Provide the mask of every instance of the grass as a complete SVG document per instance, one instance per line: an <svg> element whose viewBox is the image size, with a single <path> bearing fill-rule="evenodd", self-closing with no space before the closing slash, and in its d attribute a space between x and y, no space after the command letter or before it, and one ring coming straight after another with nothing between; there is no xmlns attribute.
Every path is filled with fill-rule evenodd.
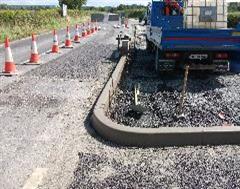
<svg viewBox="0 0 240 189"><path fill-rule="evenodd" d="M235 15L239 16L240 14L240 12L231 12L227 14L233 15Z"/></svg>
<svg viewBox="0 0 240 189"><path fill-rule="evenodd" d="M68 25L72 26L78 23L79 24L85 22L90 19L90 14L89 12L82 14L77 14L76 12L71 16L70 16L68 20L66 18L60 17L62 16L56 17L52 16L51 18L47 18L47 21L43 24L35 24L34 20L33 19L30 23L32 24L19 24L21 23L14 24L10 22L10 24L6 23L0 23L0 43L3 43L6 36L7 34L11 40L11 41L19 39L26 37L31 36L32 33L40 34L40 33L52 31L54 29L58 29L66 27Z"/></svg>

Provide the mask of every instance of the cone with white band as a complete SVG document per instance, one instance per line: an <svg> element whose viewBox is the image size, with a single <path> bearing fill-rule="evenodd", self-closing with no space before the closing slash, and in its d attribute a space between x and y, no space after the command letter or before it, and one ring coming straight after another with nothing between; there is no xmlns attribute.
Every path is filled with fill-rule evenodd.
<svg viewBox="0 0 240 189"><path fill-rule="evenodd" d="M58 37L55 29L54 28L53 35L53 40L52 51L50 52L55 53L59 53L59 46Z"/></svg>
<svg viewBox="0 0 240 189"><path fill-rule="evenodd" d="M96 23L92 22L91 31L91 33L94 33L95 31L95 24Z"/></svg>
<svg viewBox="0 0 240 189"><path fill-rule="evenodd" d="M36 39L36 35L34 34L32 34L32 39L31 50L31 54L29 64L39 64L40 59L38 51Z"/></svg>
<svg viewBox="0 0 240 189"><path fill-rule="evenodd" d="M95 31L98 31L97 21L96 19L95 26Z"/></svg>
<svg viewBox="0 0 240 189"><path fill-rule="evenodd" d="M5 42L5 62L3 70L2 75L10 76L15 75L17 74L16 67L15 63L14 63L12 54L10 46L10 42L8 37L6 37Z"/></svg>
<svg viewBox="0 0 240 189"><path fill-rule="evenodd" d="M76 23L75 31L74 42L76 43L80 43L80 36L79 31L79 27Z"/></svg>
<svg viewBox="0 0 240 189"><path fill-rule="evenodd" d="M67 28L66 33L67 31L66 35L65 46L63 47L68 48L73 48L71 40L71 34L70 36L69 26L67 26Z"/></svg>
<svg viewBox="0 0 240 189"><path fill-rule="evenodd" d="M90 23L88 21L87 31L87 35L90 35L91 33Z"/></svg>
<svg viewBox="0 0 240 189"><path fill-rule="evenodd" d="M85 28L85 24L83 22L82 31L82 37L86 37L87 33Z"/></svg>

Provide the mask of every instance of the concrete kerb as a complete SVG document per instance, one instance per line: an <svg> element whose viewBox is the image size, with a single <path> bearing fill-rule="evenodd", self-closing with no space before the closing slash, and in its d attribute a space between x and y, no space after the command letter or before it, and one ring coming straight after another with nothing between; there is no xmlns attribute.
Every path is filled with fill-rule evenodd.
<svg viewBox="0 0 240 189"><path fill-rule="evenodd" d="M183 128L178 127L166 128L168 127L156 128L137 128L129 127L119 124L115 123L109 119L106 115L112 97L121 79L122 73L124 69L125 65L127 61L124 55L120 60L117 66L102 92L94 108L92 117L91 118L91 123L95 130L104 138L118 144L126 146L155 147L153 146L175 146L198 145L205 145L236 144L240 144L240 127L229 126L223 127L210 127L206 128L202 127L193 127L191 128L187 127Z"/></svg>

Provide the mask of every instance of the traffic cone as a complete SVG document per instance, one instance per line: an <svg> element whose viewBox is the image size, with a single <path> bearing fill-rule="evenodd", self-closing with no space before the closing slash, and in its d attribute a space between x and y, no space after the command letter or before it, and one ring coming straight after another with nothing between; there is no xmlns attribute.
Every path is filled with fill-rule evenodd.
<svg viewBox="0 0 240 189"><path fill-rule="evenodd" d="M79 27L76 23L75 32L74 42L76 43L80 43L80 36L79 31Z"/></svg>
<svg viewBox="0 0 240 189"><path fill-rule="evenodd" d="M95 31L94 25L91 29L91 33L94 33Z"/></svg>
<svg viewBox="0 0 240 189"><path fill-rule="evenodd" d="M40 58L38 52L36 40L36 35L34 34L32 34L32 38L31 51L30 61L28 63L24 63L26 64L29 65L27 64L32 65L39 65L40 63L39 64Z"/></svg>
<svg viewBox="0 0 240 189"><path fill-rule="evenodd" d="M94 21L93 23L92 21L91 28L91 33L94 33L95 31Z"/></svg>
<svg viewBox="0 0 240 189"><path fill-rule="evenodd" d="M85 24L83 22L82 33L82 37L86 37L87 35L86 29L85 28Z"/></svg>
<svg viewBox="0 0 240 189"><path fill-rule="evenodd" d="M96 19L95 26L95 31L98 31L97 21Z"/></svg>
<svg viewBox="0 0 240 189"><path fill-rule="evenodd" d="M2 74L2 75L9 76L15 75L17 74L16 67L15 63L14 63L12 54L10 46L10 42L8 37L6 37L5 40L5 61L4 68Z"/></svg>
<svg viewBox="0 0 240 189"><path fill-rule="evenodd" d="M91 34L90 23L88 22L87 35L90 35Z"/></svg>
<svg viewBox="0 0 240 189"><path fill-rule="evenodd" d="M125 28L129 28L128 25L128 20L125 20Z"/></svg>
<svg viewBox="0 0 240 189"><path fill-rule="evenodd" d="M52 49L52 53L59 53L59 48L58 37L55 29L54 28L53 35L53 42Z"/></svg>
<svg viewBox="0 0 240 189"><path fill-rule="evenodd" d="M71 34L70 36L69 26L67 26L67 28L66 33L67 31L66 36L65 44L64 48L73 48L71 40Z"/></svg>

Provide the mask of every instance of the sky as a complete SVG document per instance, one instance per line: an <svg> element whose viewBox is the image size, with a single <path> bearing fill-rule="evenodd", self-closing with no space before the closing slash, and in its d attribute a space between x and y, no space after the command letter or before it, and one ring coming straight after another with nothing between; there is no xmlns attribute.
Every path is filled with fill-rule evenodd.
<svg viewBox="0 0 240 189"><path fill-rule="evenodd" d="M139 4L148 5L146 4L152 0L87 0L87 5L90 6L116 6L120 4ZM4 3L8 4L21 5L56 5L58 4L58 0L0 0L0 4ZM240 0L226 0L229 1L240 2Z"/></svg>
<svg viewBox="0 0 240 189"><path fill-rule="evenodd" d="M87 0L87 5L90 6L116 6L120 4L140 4L147 5L148 2L152 0ZM4 3L8 4L21 5L56 5L58 4L58 0L0 0L0 4Z"/></svg>

